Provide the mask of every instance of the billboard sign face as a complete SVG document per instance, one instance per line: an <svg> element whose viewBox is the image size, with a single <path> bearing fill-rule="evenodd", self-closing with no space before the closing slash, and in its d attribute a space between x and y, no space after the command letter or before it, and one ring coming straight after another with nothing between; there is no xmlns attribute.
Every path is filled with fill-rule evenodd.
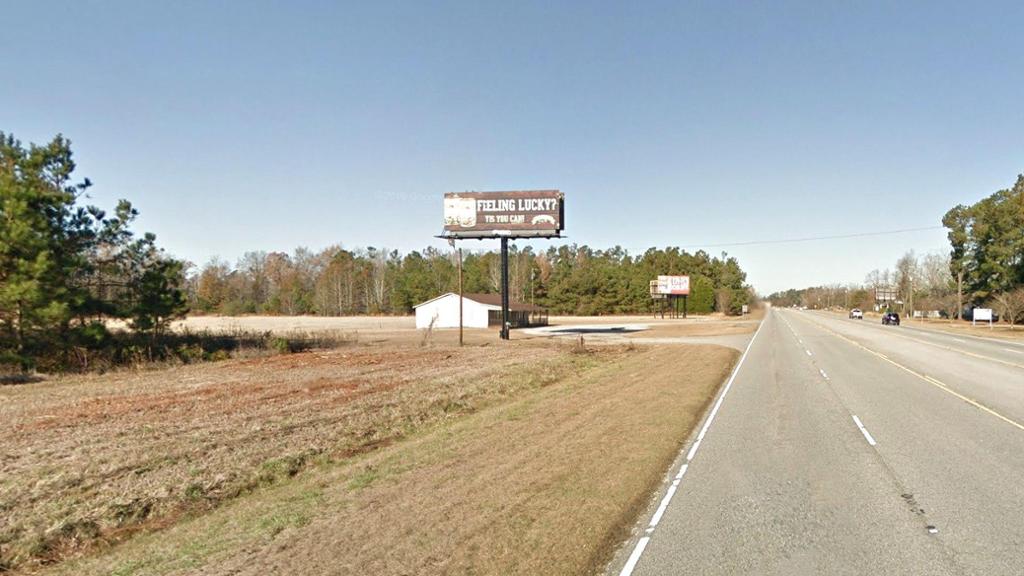
<svg viewBox="0 0 1024 576"><path fill-rule="evenodd" d="M668 295L689 295L690 289L689 276L658 276L657 283L657 293Z"/></svg>
<svg viewBox="0 0 1024 576"><path fill-rule="evenodd" d="M564 213L564 195L556 190L538 190L534 191L446 193L444 197L444 236L460 238L515 237L557 237L563 229Z"/></svg>
<svg viewBox="0 0 1024 576"><path fill-rule="evenodd" d="M975 308L973 311L973 320L978 321L986 321L991 322L993 319L993 313L992 309L980 308Z"/></svg>
<svg viewBox="0 0 1024 576"><path fill-rule="evenodd" d="M875 288L875 297L877 302L895 302L898 298L898 291L894 288Z"/></svg>
<svg viewBox="0 0 1024 576"><path fill-rule="evenodd" d="M651 280L650 283L650 294L651 298L656 299L665 299L667 296L659 291L659 284L658 280Z"/></svg>

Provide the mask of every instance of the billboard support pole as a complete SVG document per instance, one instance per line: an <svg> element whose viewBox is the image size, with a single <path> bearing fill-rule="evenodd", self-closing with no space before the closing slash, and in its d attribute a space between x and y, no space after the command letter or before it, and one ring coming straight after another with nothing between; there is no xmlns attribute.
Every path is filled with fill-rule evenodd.
<svg viewBox="0 0 1024 576"><path fill-rule="evenodd" d="M509 340L509 283L508 272L509 268L508 259L508 237L501 237L501 279L502 325L500 334L500 338L504 340Z"/></svg>
<svg viewBox="0 0 1024 576"><path fill-rule="evenodd" d="M687 317L688 299L688 295L683 295L683 318L686 319Z"/></svg>

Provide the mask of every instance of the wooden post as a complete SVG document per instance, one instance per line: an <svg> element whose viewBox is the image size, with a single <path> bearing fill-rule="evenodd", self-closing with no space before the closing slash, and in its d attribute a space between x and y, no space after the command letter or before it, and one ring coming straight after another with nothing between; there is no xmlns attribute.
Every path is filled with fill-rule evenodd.
<svg viewBox="0 0 1024 576"><path fill-rule="evenodd" d="M463 262L461 246L458 250L458 277L459 299L459 347L463 346L464 342L463 331Z"/></svg>

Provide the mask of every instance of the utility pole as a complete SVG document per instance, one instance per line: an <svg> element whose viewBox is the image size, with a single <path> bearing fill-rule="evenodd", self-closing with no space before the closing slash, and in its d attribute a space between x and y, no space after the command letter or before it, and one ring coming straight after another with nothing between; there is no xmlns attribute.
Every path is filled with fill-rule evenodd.
<svg viewBox="0 0 1024 576"><path fill-rule="evenodd" d="M464 342L463 317L463 265L462 250L460 246L458 249L458 278L459 300L459 347L463 346Z"/></svg>
<svg viewBox="0 0 1024 576"><path fill-rule="evenodd" d="M909 312L910 318L912 321L914 314L914 305L913 301L914 293L914 280L913 276L908 276L909 282L909 293L908 297L909 305Z"/></svg>
<svg viewBox="0 0 1024 576"><path fill-rule="evenodd" d="M459 346L462 347L464 342L463 335L463 279L463 265L462 250L460 246L457 250L458 266L458 283L459 305ZM448 242L451 247L455 247L455 238L449 238Z"/></svg>

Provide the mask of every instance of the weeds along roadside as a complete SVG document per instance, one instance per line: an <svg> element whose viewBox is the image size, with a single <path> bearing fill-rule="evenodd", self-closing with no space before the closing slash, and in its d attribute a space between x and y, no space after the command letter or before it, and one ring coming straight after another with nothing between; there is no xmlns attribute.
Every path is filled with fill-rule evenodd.
<svg viewBox="0 0 1024 576"><path fill-rule="evenodd" d="M311 331L295 330L284 332L234 329L226 331L192 331L186 330L163 333L155 339L129 331L111 331L101 339L86 346L71 346L64 353L40 358L34 374L26 374L15 371L0 374L0 384L18 384L37 381L41 374L64 374L103 373L113 370L128 368L133 369L224 360L234 358L249 358L275 354L296 353L316 349L331 349L359 344L359 333L338 330L323 330Z"/></svg>
<svg viewBox="0 0 1024 576"><path fill-rule="evenodd" d="M597 359L581 356L565 362L566 351L552 351L536 362L524 359L508 360L508 354L493 347L463 349L408 346L404 351L357 346L343 352L279 355L270 340L268 349L258 348L270 357L259 359L252 371L238 372L234 367L247 365L246 361L220 364L215 373L229 385L225 397L243 393L242 389L261 388L266 400L260 410L276 404L279 416L288 415L274 446L240 446L232 450L233 470L201 465L206 455L203 438L189 434L197 450L174 460L156 458L162 450L157 444L147 444L146 434L158 437L176 434L178 422L162 429L160 412L129 417L140 421L115 425L130 436L144 435L127 454L99 451L116 464L113 477L100 469L62 472L70 484L55 487L52 496L8 494L6 505L25 508L33 498L60 498L39 508L59 513L36 517L14 514L0 536L0 558L14 566L57 563L144 532L172 525L181 518L202 514L241 495L288 480L306 468L343 461L416 434L425 429L555 382L566 374L590 368ZM402 364L402 356L430 356L434 374L406 379L398 388L390 388L391 381L380 383L379 390L362 392L344 410L330 411L339 398L326 388L320 404L307 403L320 392L324 376L337 379L340 391L362 372L345 373L352 365L376 372L414 374ZM96 429L87 421L62 423L70 436L101 438L110 435L102 431L113 425L109 416L95 421ZM149 382L163 374L159 370L108 376L125 381L118 388L134 388L130 381ZM209 441L230 442L223 434L239 427L230 421L211 426L204 434ZM45 386L79 387L84 395L105 393L70 377ZM461 359L468 371L454 379L444 364ZM279 345L310 345L310 340L293 336ZM187 468L210 469L210 473L193 476ZM315 436L322 439L322 445L311 446L306 442ZM180 473L161 473L160 468L181 468ZM137 490L137 483L148 483L153 490ZM0 442L0 448L14 452L20 449ZM306 372L318 362L323 362L321 371ZM203 404L218 413L224 408L213 404ZM288 373L305 378L301 381L289 381ZM90 486L100 491L88 494L80 491ZM328 340L342 346L352 340ZM103 489L117 496L116 502L107 497ZM277 406L279 398L291 399ZM182 401L195 397L184 393ZM94 375L87 382L99 382Z"/></svg>

